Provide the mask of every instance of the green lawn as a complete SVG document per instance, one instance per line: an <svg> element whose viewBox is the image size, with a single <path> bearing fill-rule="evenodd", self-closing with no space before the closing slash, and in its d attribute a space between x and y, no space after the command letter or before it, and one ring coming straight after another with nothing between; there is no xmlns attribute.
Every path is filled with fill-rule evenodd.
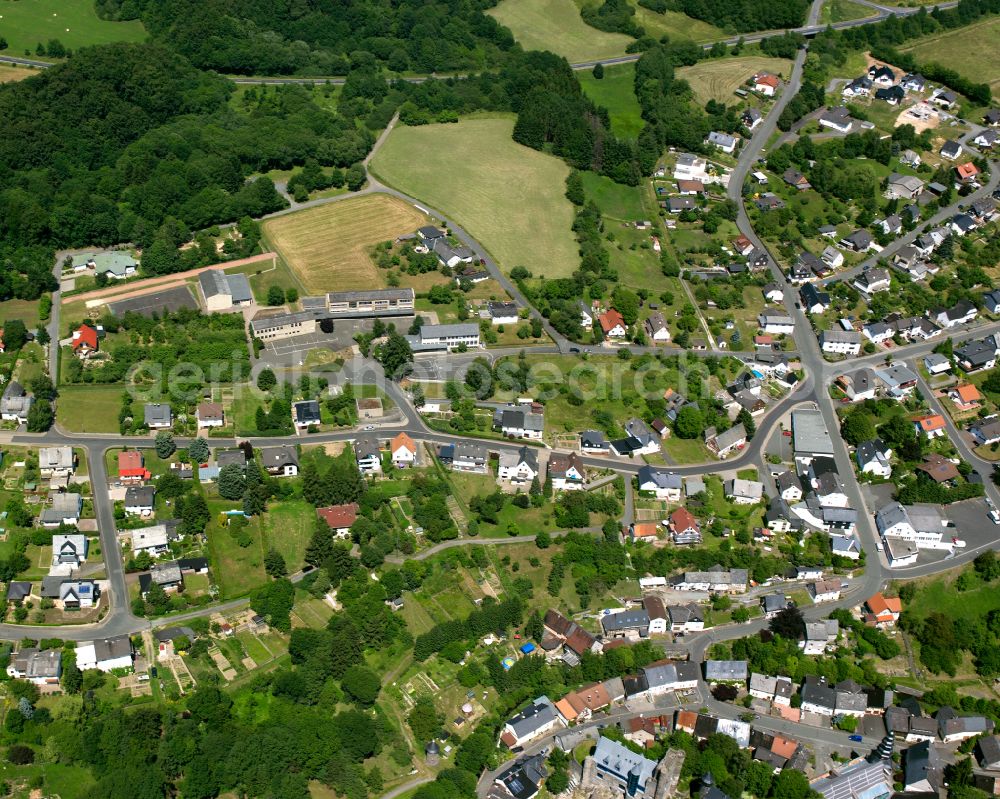
<svg viewBox="0 0 1000 799"><path fill-rule="evenodd" d="M486 12L509 28L525 50L547 50L566 57L571 62L587 61L623 55L627 46L633 39L627 35L603 32L587 25L580 16L579 10L572 0L502 0L499 4Z"/></svg>
<svg viewBox="0 0 1000 799"><path fill-rule="evenodd" d="M246 530L252 540L249 546L241 547L238 542L230 533L229 529L220 519L220 511L232 508L234 503L221 500L208 499L208 503L212 516L207 529L208 540L216 579L220 587L223 600L246 595L249 591L265 582L266 578L263 567L264 548L262 532L257 521L251 522Z"/></svg>
<svg viewBox="0 0 1000 799"><path fill-rule="evenodd" d="M112 22L101 20L96 14L93 0L19 0L0 4L0 33L8 42L10 55L24 55L27 50L34 56L37 43L47 44L50 39L58 39L66 48L75 49L83 46L121 41L137 42L146 39L146 33L140 21Z"/></svg>
<svg viewBox="0 0 1000 799"><path fill-rule="evenodd" d="M726 32L706 22L690 17L683 13L675 11L670 11L660 14L640 6L633 0L629 3L636 8L635 22L645 28L647 35L659 38L665 35L674 40L683 39L699 42L711 41L724 38L728 35Z"/></svg>
<svg viewBox="0 0 1000 799"><path fill-rule="evenodd" d="M261 518L264 532L264 544L266 548L274 548L284 556L289 572L302 568L305 549L315 529L316 514L314 507L302 500L293 500L273 504Z"/></svg>
<svg viewBox="0 0 1000 799"><path fill-rule="evenodd" d="M983 618L991 611L1000 608L1000 592L993 586L979 582L968 591L957 591L955 581L962 570L955 570L942 576L920 582L916 595L906 608L917 618L922 618L933 612L940 612L954 620Z"/></svg>
<svg viewBox="0 0 1000 799"><path fill-rule="evenodd" d="M710 460L712 456L701 439L680 439L675 436L671 436L664 441L664 448L673 459L679 463L697 463Z"/></svg>
<svg viewBox="0 0 1000 799"><path fill-rule="evenodd" d="M23 321L26 327L30 329L35 327L39 324L38 304L38 300L22 300L12 299L0 303L0 323L16 319Z"/></svg>
<svg viewBox="0 0 1000 799"><path fill-rule="evenodd" d="M655 215L653 210L646 207L643 201L643 189L639 186L629 186L615 182L609 178L590 171L581 173L586 196L588 200L593 200L599 207L604 217L621 221L632 222L650 218Z"/></svg>
<svg viewBox="0 0 1000 799"><path fill-rule="evenodd" d="M920 39L899 48L915 57L918 62L935 62L954 70L970 80L989 83L995 91L1000 84L1000 59L994 56L1000 49L1000 20L994 17L969 26Z"/></svg>
<svg viewBox="0 0 1000 799"><path fill-rule="evenodd" d="M467 118L456 124L435 124L416 127L397 126L372 162L372 172L382 180L452 217L489 250L506 272L519 265L549 277L569 276L580 264L571 228L575 211L563 194L569 167L560 160L515 143L511 138L513 123L511 116Z"/></svg>
<svg viewBox="0 0 1000 799"><path fill-rule="evenodd" d="M830 0L823 6L820 20L821 24L831 24L851 20L865 18L874 14L874 9L849 0Z"/></svg>
<svg viewBox="0 0 1000 799"><path fill-rule="evenodd" d="M61 386L57 406L57 422L69 431L84 433L119 433L119 421L118 421L122 395L125 389L123 385L100 386L78 385Z"/></svg>
<svg viewBox="0 0 1000 799"><path fill-rule="evenodd" d="M634 84L635 68L633 63L605 67L603 78L599 80L594 77L591 70L582 70L577 73L579 81L586 95L598 105L608 109L612 131L618 136L632 139L637 138L643 127L640 107L634 92Z"/></svg>

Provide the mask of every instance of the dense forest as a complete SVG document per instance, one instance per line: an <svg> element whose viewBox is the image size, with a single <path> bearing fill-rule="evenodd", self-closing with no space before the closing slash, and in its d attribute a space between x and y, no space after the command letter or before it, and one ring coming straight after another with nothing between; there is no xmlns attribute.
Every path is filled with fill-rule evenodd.
<svg viewBox="0 0 1000 799"><path fill-rule="evenodd" d="M348 167L363 159L375 137L365 125L315 105L308 90L293 86L268 95L266 102L246 103L241 113L227 104L234 85L225 80L193 68L187 60L158 45L116 44L79 50L72 59L29 80L0 89L0 113L5 121L5 134L0 140L0 248L0 255L15 265L0 278L0 296L30 296L32 292L51 289L51 248L101 246L126 241L169 254L190 238L192 230L264 214L287 205L268 178L247 179L254 173L301 164L309 157L324 166ZM166 272L181 259L164 257Z"/></svg>
<svg viewBox="0 0 1000 799"><path fill-rule="evenodd" d="M425 73L483 69L498 64L515 45L510 31L482 12L497 0L355 0L351 2L332 0L114 0L96 0L97 13L110 20L141 19L153 38L187 57L198 67L236 74L290 74L344 75L351 69L356 52L372 53L380 64L393 71Z"/></svg>
<svg viewBox="0 0 1000 799"><path fill-rule="evenodd" d="M806 14L810 5L809 0L771 0L765 3L759 0L679 0L679 9L690 16L713 24L724 29L731 29L741 32L764 30L774 30L802 26L806 20Z"/></svg>

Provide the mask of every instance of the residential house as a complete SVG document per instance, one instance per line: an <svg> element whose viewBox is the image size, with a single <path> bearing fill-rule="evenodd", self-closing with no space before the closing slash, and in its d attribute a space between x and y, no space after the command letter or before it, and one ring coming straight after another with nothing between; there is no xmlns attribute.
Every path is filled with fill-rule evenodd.
<svg viewBox="0 0 1000 799"><path fill-rule="evenodd" d="M950 308L944 309L938 312L936 319L937 323L945 329L967 324L977 317L980 313L976 310L976 306L967 300L959 300Z"/></svg>
<svg viewBox="0 0 1000 799"><path fill-rule="evenodd" d="M84 534L57 534L52 536L52 553L51 566L56 567L68 567L74 571L87 561L88 543Z"/></svg>
<svg viewBox="0 0 1000 799"><path fill-rule="evenodd" d="M808 190L812 187L807 178L800 172L790 167L783 173L782 178L785 183L800 191Z"/></svg>
<svg viewBox="0 0 1000 799"><path fill-rule="evenodd" d="M95 328L85 324L74 331L70 340L73 353L80 358L85 359L98 350L99 345L98 334Z"/></svg>
<svg viewBox="0 0 1000 799"><path fill-rule="evenodd" d="M903 776L902 783L904 791L916 793L937 794L945 786L944 775L944 762L938 750L933 746L931 741L924 740L905 750L903 757Z"/></svg>
<svg viewBox="0 0 1000 799"><path fill-rule="evenodd" d="M783 302L784 296L784 291L780 284L776 283L767 283L762 289L763 294L766 302L773 303L779 303Z"/></svg>
<svg viewBox="0 0 1000 799"><path fill-rule="evenodd" d="M892 472L891 460L892 450L880 438L861 442L857 447L855 455L858 467L862 474L869 474L886 479L890 477Z"/></svg>
<svg viewBox="0 0 1000 799"><path fill-rule="evenodd" d="M147 516L152 515L154 509L155 495L155 488L152 486L131 486L126 489L124 504L125 514Z"/></svg>
<svg viewBox="0 0 1000 799"><path fill-rule="evenodd" d="M984 124L993 127L1000 126L1000 110L996 109L989 109L984 116Z"/></svg>
<svg viewBox="0 0 1000 799"><path fill-rule="evenodd" d="M1000 140L1000 134L995 130L990 129L988 130L984 130L977 134L973 139L973 144L979 147L990 149Z"/></svg>
<svg viewBox="0 0 1000 799"><path fill-rule="evenodd" d="M182 571L178 562L155 563L148 572L139 574L139 584L141 596L145 597L152 585L157 583L166 593L180 590L184 584Z"/></svg>
<svg viewBox="0 0 1000 799"><path fill-rule="evenodd" d="M512 302L502 302L490 301L487 305L488 311L492 325L506 325L517 324L519 317L518 306Z"/></svg>
<svg viewBox="0 0 1000 799"><path fill-rule="evenodd" d="M871 248L873 241L871 234L867 230L859 229L841 239L840 246L855 252L864 252Z"/></svg>
<svg viewBox="0 0 1000 799"><path fill-rule="evenodd" d="M824 353L851 356L860 355L861 345L861 333L852 330L848 331L834 329L822 331L820 335L821 348Z"/></svg>
<svg viewBox="0 0 1000 799"><path fill-rule="evenodd" d="M11 656L7 669L7 675L13 678L25 680L41 687L46 686L58 686L61 674L62 650L58 648L39 650L31 646L30 648L22 648Z"/></svg>
<svg viewBox="0 0 1000 799"><path fill-rule="evenodd" d="M830 579L817 581L807 585L807 589L813 602L818 604L824 602L837 601L840 597L842 585L840 578L832 578Z"/></svg>
<svg viewBox="0 0 1000 799"><path fill-rule="evenodd" d="M890 568L904 568L916 564L918 557L918 546L914 541L895 536L883 536L884 551Z"/></svg>
<svg viewBox="0 0 1000 799"><path fill-rule="evenodd" d="M675 473L648 465L644 465L639 470L637 480L639 491L651 493L658 499L662 499L673 502L679 502L682 482L681 477Z"/></svg>
<svg viewBox="0 0 1000 799"><path fill-rule="evenodd" d="M821 655L825 653L830 642L826 622L824 621L814 621L805 623L805 634L799 645L805 655Z"/></svg>
<svg viewBox="0 0 1000 799"><path fill-rule="evenodd" d="M544 425L544 416L540 413L535 413L523 408L512 408L508 409L498 409L494 414L494 428L499 429L504 436L511 438L522 438L534 440L539 440L543 437Z"/></svg>
<svg viewBox="0 0 1000 799"><path fill-rule="evenodd" d="M634 522L628 526L625 536L633 543L644 541L654 542L658 537L662 527L657 523L653 521L647 522Z"/></svg>
<svg viewBox="0 0 1000 799"><path fill-rule="evenodd" d="M394 437L390 443L389 450L393 464L397 468L407 468L415 464L417 456L417 445L409 435L405 432L401 432Z"/></svg>
<svg viewBox="0 0 1000 799"><path fill-rule="evenodd" d="M965 163L956 165L955 170L955 177L957 177L960 183L974 183L979 173L979 167L970 161L966 161Z"/></svg>
<svg viewBox="0 0 1000 799"><path fill-rule="evenodd" d="M197 428L208 428L223 427L225 424L225 413L223 407L220 403L208 402L201 402L196 409Z"/></svg>
<svg viewBox="0 0 1000 799"><path fill-rule="evenodd" d="M555 703L555 707L566 724L587 720L592 716L593 712L609 706L612 700L606 688L600 683L595 683L569 693Z"/></svg>
<svg viewBox="0 0 1000 799"><path fill-rule="evenodd" d="M362 475L380 474L382 470L381 463L381 454L378 441L374 435L365 435L355 439L353 444L354 452L358 469Z"/></svg>
<svg viewBox="0 0 1000 799"><path fill-rule="evenodd" d="M705 571L697 571L685 572L673 578L672 583L673 589L677 591L694 591L732 594L745 593L749 585L749 572L745 569L727 569L718 564Z"/></svg>
<svg viewBox="0 0 1000 799"><path fill-rule="evenodd" d="M866 614L864 618L867 624L882 628L893 626L898 620L902 609L901 600L897 597L886 597L880 592L874 595L865 602Z"/></svg>
<svg viewBox="0 0 1000 799"><path fill-rule="evenodd" d="M955 160L962 154L963 150L961 144L954 140L946 140L942 145L939 152L942 158L949 160Z"/></svg>
<svg viewBox="0 0 1000 799"><path fill-rule="evenodd" d="M917 381L917 375L904 364L900 363L894 363L889 366L875 371L876 376L885 386L888 393L898 399L904 398L910 395L916 387Z"/></svg>
<svg viewBox="0 0 1000 799"><path fill-rule="evenodd" d="M900 163L915 168L919 167L922 162L921 156L915 151L911 149L906 149L900 155Z"/></svg>
<svg viewBox="0 0 1000 799"><path fill-rule="evenodd" d="M671 633L681 635L691 632L698 632L704 630L704 621L701 609L697 604L690 603L685 605L672 605L667 607Z"/></svg>
<svg viewBox="0 0 1000 799"><path fill-rule="evenodd" d="M307 428L313 426L319 426L321 423L321 414L319 402L315 400L306 400L293 403L292 408L292 413L293 423L296 428Z"/></svg>
<svg viewBox="0 0 1000 799"><path fill-rule="evenodd" d="M890 288L890 275L888 270L884 268L868 268L861 272L854 280L853 285L865 294L869 296L881 291L888 291Z"/></svg>
<svg viewBox="0 0 1000 799"><path fill-rule="evenodd" d="M915 470L925 473L930 479L939 484L951 482L958 479L960 475L956 464L938 453L929 453L923 456L923 462L915 466Z"/></svg>
<svg viewBox="0 0 1000 799"><path fill-rule="evenodd" d="M926 84L926 78L918 73L908 73L901 78L899 84L906 91L920 92L924 91Z"/></svg>
<svg viewBox="0 0 1000 799"><path fill-rule="evenodd" d="M116 670L133 668L134 660L134 651L130 638L126 635L101 639L93 641L81 642L76 645L76 666L82 671L96 669L106 673Z"/></svg>
<svg viewBox="0 0 1000 799"><path fill-rule="evenodd" d="M609 454L610 446L602 431L587 430L580 433L580 442L581 450L584 454L595 455Z"/></svg>
<svg viewBox="0 0 1000 799"><path fill-rule="evenodd" d="M75 457L71 446L58 446L56 447L41 447L38 452L38 466L40 476L44 478L67 478L72 476L75 468Z"/></svg>
<svg viewBox="0 0 1000 799"><path fill-rule="evenodd" d="M800 689L801 699L801 708L803 712L810 712L829 717L833 716L836 706L836 690L828 684L825 677L806 676ZM824 629L823 638L825 644L825 631Z"/></svg>
<svg viewBox="0 0 1000 799"><path fill-rule="evenodd" d="M699 180L677 180L677 191L682 196L701 196L706 193L705 184Z"/></svg>
<svg viewBox="0 0 1000 799"><path fill-rule="evenodd" d="M984 769L991 770L1000 770L1000 736L994 735L991 735L980 738L977 744L979 765Z"/></svg>
<svg viewBox="0 0 1000 799"><path fill-rule="evenodd" d="M867 97L870 96L873 85L872 81L865 75L857 78L847 83L842 91L842 97L847 98Z"/></svg>
<svg viewBox="0 0 1000 799"><path fill-rule="evenodd" d="M144 406L144 425L150 429L169 429L172 425L172 412L169 404L163 403L146 403Z"/></svg>
<svg viewBox="0 0 1000 799"><path fill-rule="evenodd" d="M871 368L864 367L852 373L839 378L838 382L853 403L875 398L876 378L875 372Z"/></svg>
<svg viewBox="0 0 1000 799"><path fill-rule="evenodd" d="M929 438L945 437L946 433L946 423L944 417L938 414L929 414L917 417L913 421L915 430L918 435L922 433Z"/></svg>
<svg viewBox="0 0 1000 799"><path fill-rule="evenodd" d="M770 619L774 618L784 610L794 605L785 594L779 592L777 593L767 594L761 597L760 604L765 618ZM751 694L753 685L751 681ZM773 688L770 693L773 695Z"/></svg>
<svg viewBox="0 0 1000 799"><path fill-rule="evenodd" d="M58 527L63 524L74 526L78 524L82 513L83 503L81 495L77 493L62 493L50 495L50 505L42 509L38 518L41 526L47 528Z"/></svg>
<svg viewBox="0 0 1000 799"><path fill-rule="evenodd" d="M758 316L759 325L765 333L776 335L791 335L794 331L795 323L793 318L785 314L767 313L763 313Z"/></svg>
<svg viewBox="0 0 1000 799"><path fill-rule="evenodd" d="M11 380L7 385L0 399L0 419L7 421L14 421L23 424L27 422L29 412L35 398L28 395L21 384L15 380Z"/></svg>
<svg viewBox="0 0 1000 799"><path fill-rule="evenodd" d="M720 433L715 432L715 428L708 428L705 433L705 444L719 459L724 459L735 450L743 449L747 440L746 430L741 422Z"/></svg>
<svg viewBox="0 0 1000 799"><path fill-rule="evenodd" d="M893 106L898 105L905 97L905 92L903 88L897 85L886 88L880 88L875 91L875 99L883 101Z"/></svg>
<svg viewBox="0 0 1000 799"><path fill-rule="evenodd" d="M966 412L978 409L981 405L983 399L982 395L976 386L970 383L957 385L949 391L949 397L959 411Z"/></svg>
<svg viewBox="0 0 1000 799"><path fill-rule="evenodd" d="M154 557L158 556L168 551L170 541L179 539L176 520L141 528L130 530L131 540L131 548L133 555L145 552Z"/></svg>
<svg viewBox="0 0 1000 799"><path fill-rule="evenodd" d="M775 480L776 488L779 493L780 498L789 502L797 502L802 499L803 494L800 480L794 472L790 471L785 471L775 476Z"/></svg>
<svg viewBox="0 0 1000 799"><path fill-rule="evenodd" d="M948 222L948 227L956 236L963 236L976 228L976 223L971 215L964 213L958 213Z"/></svg>
<svg viewBox="0 0 1000 799"><path fill-rule="evenodd" d="M356 502L334 505L316 509L317 516L325 521L332 532L339 538L346 538L350 536L350 529L357 518L359 506Z"/></svg>
<svg viewBox="0 0 1000 799"><path fill-rule="evenodd" d="M947 357L939 353L931 353L923 359L924 368L928 371L928 373L934 376L947 373L951 371L951 362Z"/></svg>
<svg viewBox="0 0 1000 799"><path fill-rule="evenodd" d="M737 139L733 136L729 134L714 131L709 133L704 142L727 154L731 154L735 151L737 143Z"/></svg>
<svg viewBox="0 0 1000 799"><path fill-rule="evenodd" d="M653 343L670 341L671 335L665 319L662 313L655 311L645 320L644 327L649 338Z"/></svg>
<svg viewBox="0 0 1000 799"><path fill-rule="evenodd" d="M220 470L231 465L235 465L242 471L246 470L247 458L246 454L241 447L236 449L222 449L216 450L215 455L216 464Z"/></svg>
<svg viewBox="0 0 1000 799"><path fill-rule="evenodd" d="M766 97L773 97L780 85L780 79L775 75L765 72L755 74L753 78L754 91Z"/></svg>
<svg viewBox="0 0 1000 799"><path fill-rule="evenodd" d="M711 683L746 683L748 679L748 666L747 661L739 660L706 660L704 664L705 681Z"/></svg>
<svg viewBox="0 0 1000 799"><path fill-rule="evenodd" d="M601 736L598 740L593 753L587 759L590 765L585 765L584 775L592 775L595 784L585 787L589 790L593 790L595 786L608 790L609 795L623 794L629 797L639 797L652 794L657 781L657 766L656 762L634 752L617 741Z"/></svg>
<svg viewBox="0 0 1000 799"><path fill-rule="evenodd" d="M674 544L700 544L702 540L699 522L693 514L684 507L673 510L669 517L669 527Z"/></svg>
<svg viewBox="0 0 1000 799"><path fill-rule="evenodd" d="M501 451L498 463L498 478L516 485L530 484L539 474L539 467L536 449L523 446L516 451L508 450Z"/></svg>
<svg viewBox="0 0 1000 799"><path fill-rule="evenodd" d="M666 609L661 599L652 595L643 596L643 607L649 619L649 626L648 631L650 635L665 634L669 623L669 617Z"/></svg>
<svg viewBox="0 0 1000 799"><path fill-rule="evenodd" d="M678 214L686 211L693 210L697 207L695 201L689 196L684 196L680 197L672 197L667 200L667 210L673 214Z"/></svg>
<svg viewBox="0 0 1000 799"><path fill-rule="evenodd" d="M868 77L875 85L883 87L893 86L896 82L896 75L892 69L884 64L882 65L876 63L870 66L868 73Z"/></svg>
<svg viewBox="0 0 1000 799"><path fill-rule="evenodd" d="M764 488L763 483L757 481L738 478L734 478L726 481L724 485L724 490L726 498L736 504L741 505L756 504L762 501Z"/></svg>
<svg viewBox="0 0 1000 799"><path fill-rule="evenodd" d="M844 262L844 255L837 248L827 245L820 255L820 260L825 264L832 269L840 268Z"/></svg>
<svg viewBox="0 0 1000 799"><path fill-rule="evenodd" d="M829 109L819 117L819 125L830 129L836 132L847 134L851 131L854 121L846 107L841 106L835 108Z"/></svg>
<svg viewBox="0 0 1000 799"><path fill-rule="evenodd" d="M763 116L759 110L751 107L744 110L741 116L741 121L746 128L752 133L763 121Z"/></svg>
<svg viewBox="0 0 1000 799"><path fill-rule="evenodd" d="M551 701L543 696L536 699L528 706L507 720L501 732L500 741L510 749L520 747L548 732L562 726L562 720Z"/></svg>
<svg viewBox="0 0 1000 799"><path fill-rule="evenodd" d="M610 338L625 338L627 335L627 327L621 314L616 310L612 308L599 315L598 319L605 337Z"/></svg>
<svg viewBox="0 0 1000 799"><path fill-rule="evenodd" d="M455 471L484 474L487 472L489 455L485 446L474 442L461 442L457 444L442 446L439 450L439 458L443 464L449 466Z"/></svg>
<svg viewBox="0 0 1000 799"><path fill-rule="evenodd" d="M648 636L650 620L648 613L644 608L628 610L612 613L607 613L601 616L601 623L605 639L612 638L621 638L638 636L643 638Z"/></svg>
<svg viewBox="0 0 1000 799"><path fill-rule="evenodd" d="M897 173L891 173L887 180L887 185L886 196L891 199L903 199L912 200L918 197L923 190L925 184L920 179L914 176Z"/></svg>
<svg viewBox="0 0 1000 799"><path fill-rule="evenodd" d="M953 354L960 367L967 373L971 373L993 368L996 364L997 356L1000 351L996 337L991 335L979 340L971 340L960 347L956 347Z"/></svg>
<svg viewBox="0 0 1000 799"><path fill-rule="evenodd" d="M820 291L813 283L809 283L801 287L799 294L802 307L807 313L814 314L820 314L830 307L831 302L830 295L826 292Z"/></svg>
<svg viewBox="0 0 1000 799"><path fill-rule="evenodd" d="M275 447L261 448L261 461L268 475L282 477L292 477L297 475L299 471L299 465L298 454L295 447L291 445L283 445Z"/></svg>

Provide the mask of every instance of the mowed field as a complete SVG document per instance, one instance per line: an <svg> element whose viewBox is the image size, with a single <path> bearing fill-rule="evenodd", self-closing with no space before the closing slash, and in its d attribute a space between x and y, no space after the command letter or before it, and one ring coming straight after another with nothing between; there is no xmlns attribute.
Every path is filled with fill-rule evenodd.
<svg viewBox="0 0 1000 799"><path fill-rule="evenodd" d="M626 47L633 39L627 35L600 31L584 23L573 0L502 0L499 4L486 12L510 29L525 50L547 50L566 57L571 63L607 58L625 54Z"/></svg>
<svg viewBox="0 0 1000 799"><path fill-rule="evenodd" d="M513 119L509 117L469 118L455 124L438 124L415 127L397 126L374 159L371 170L386 183L448 215L488 249L505 272L520 264L535 273L551 277L569 276L578 266L577 246L572 233L573 207L564 195L568 166L561 160L515 143L511 138Z"/></svg>
<svg viewBox="0 0 1000 799"><path fill-rule="evenodd" d="M992 18L967 27L923 38L899 49L904 52L910 53L920 62L932 61L954 70L970 80L989 83L994 90L1000 89L1000 45L1000 19Z"/></svg>
<svg viewBox="0 0 1000 799"><path fill-rule="evenodd" d="M37 43L47 44L50 39L58 39L66 48L75 49L83 46L121 41L138 42L147 38L144 28L140 21L116 22L101 20L96 14L93 0L17 0L17 2L0 2L0 35L8 41L10 55L23 55L26 49L34 56Z"/></svg>
<svg viewBox="0 0 1000 799"><path fill-rule="evenodd" d="M8 64L0 64L0 84L19 81L31 76L39 74L39 70L26 67L20 67Z"/></svg>
<svg viewBox="0 0 1000 799"><path fill-rule="evenodd" d="M733 92L744 84L746 80L758 72L767 71L787 78L791 71L792 61L785 59L755 56L706 60L692 66L678 68L677 75L691 85L697 99L700 103L705 103L712 99L722 102L732 102L734 98Z"/></svg>
<svg viewBox="0 0 1000 799"><path fill-rule="evenodd" d="M594 103L607 109L609 113L612 130L617 136L627 138L637 138L643 127L640 107L634 91L635 64L628 63L604 68L604 77L599 80L594 77L591 70L582 70L577 73L579 81L584 92Z"/></svg>
<svg viewBox="0 0 1000 799"><path fill-rule="evenodd" d="M394 197L382 194L373 194L331 203L269 220L263 225L264 233L271 244L282 256L308 293L384 287L384 277L367 252L372 245L410 232L427 223L427 218L410 205Z"/></svg>

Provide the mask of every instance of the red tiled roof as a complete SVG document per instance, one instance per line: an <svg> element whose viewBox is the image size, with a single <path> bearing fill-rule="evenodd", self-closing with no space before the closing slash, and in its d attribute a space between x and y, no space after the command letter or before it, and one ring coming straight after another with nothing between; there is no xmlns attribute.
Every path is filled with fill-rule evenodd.
<svg viewBox="0 0 1000 799"><path fill-rule="evenodd" d="M945 419L940 415L929 415L927 416L920 417L914 420L920 427L923 431L928 432L945 428Z"/></svg>
<svg viewBox="0 0 1000 799"><path fill-rule="evenodd" d="M608 333L617 326L625 327L624 319L620 313L615 309L611 309L599 316L599 321L604 332Z"/></svg>
<svg viewBox="0 0 1000 799"><path fill-rule="evenodd" d="M357 503L349 503L340 505L330 506L323 508L317 508L317 515L325 520L331 529L340 529L349 528L356 520L359 507Z"/></svg>
<svg viewBox="0 0 1000 799"><path fill-rule="evenodd" d="M98 337L95 329L87 325L82 325L73 333L72 342L72 347L74 351L79 349L85 346L92 350L98 349Z"/></svg>
<svg viewBox="0 0 1000 799"><path fill-rule="evenodd" d="M672 528L676 531L682 531L691 528L700 530L699 523L692 513L685 508L682 507L675 510L670 517L670 523Z"/></svg>
<svg viewBox="0 0 1000 799"><path fill-rule="evenodd" d="M767 85L776 88L779 86L780 81L778 77L769 73L761 73L755 76L755 85Z"/></svg>
<svg viewBox="0 0 1000 799"><path fill-rule="evenodd" d="M142 453L137 450L130 450L119 453L118 458L118 473L119 477L141 477L147 480L150 476L150 472L144 468L144 463Z"/></svg>

